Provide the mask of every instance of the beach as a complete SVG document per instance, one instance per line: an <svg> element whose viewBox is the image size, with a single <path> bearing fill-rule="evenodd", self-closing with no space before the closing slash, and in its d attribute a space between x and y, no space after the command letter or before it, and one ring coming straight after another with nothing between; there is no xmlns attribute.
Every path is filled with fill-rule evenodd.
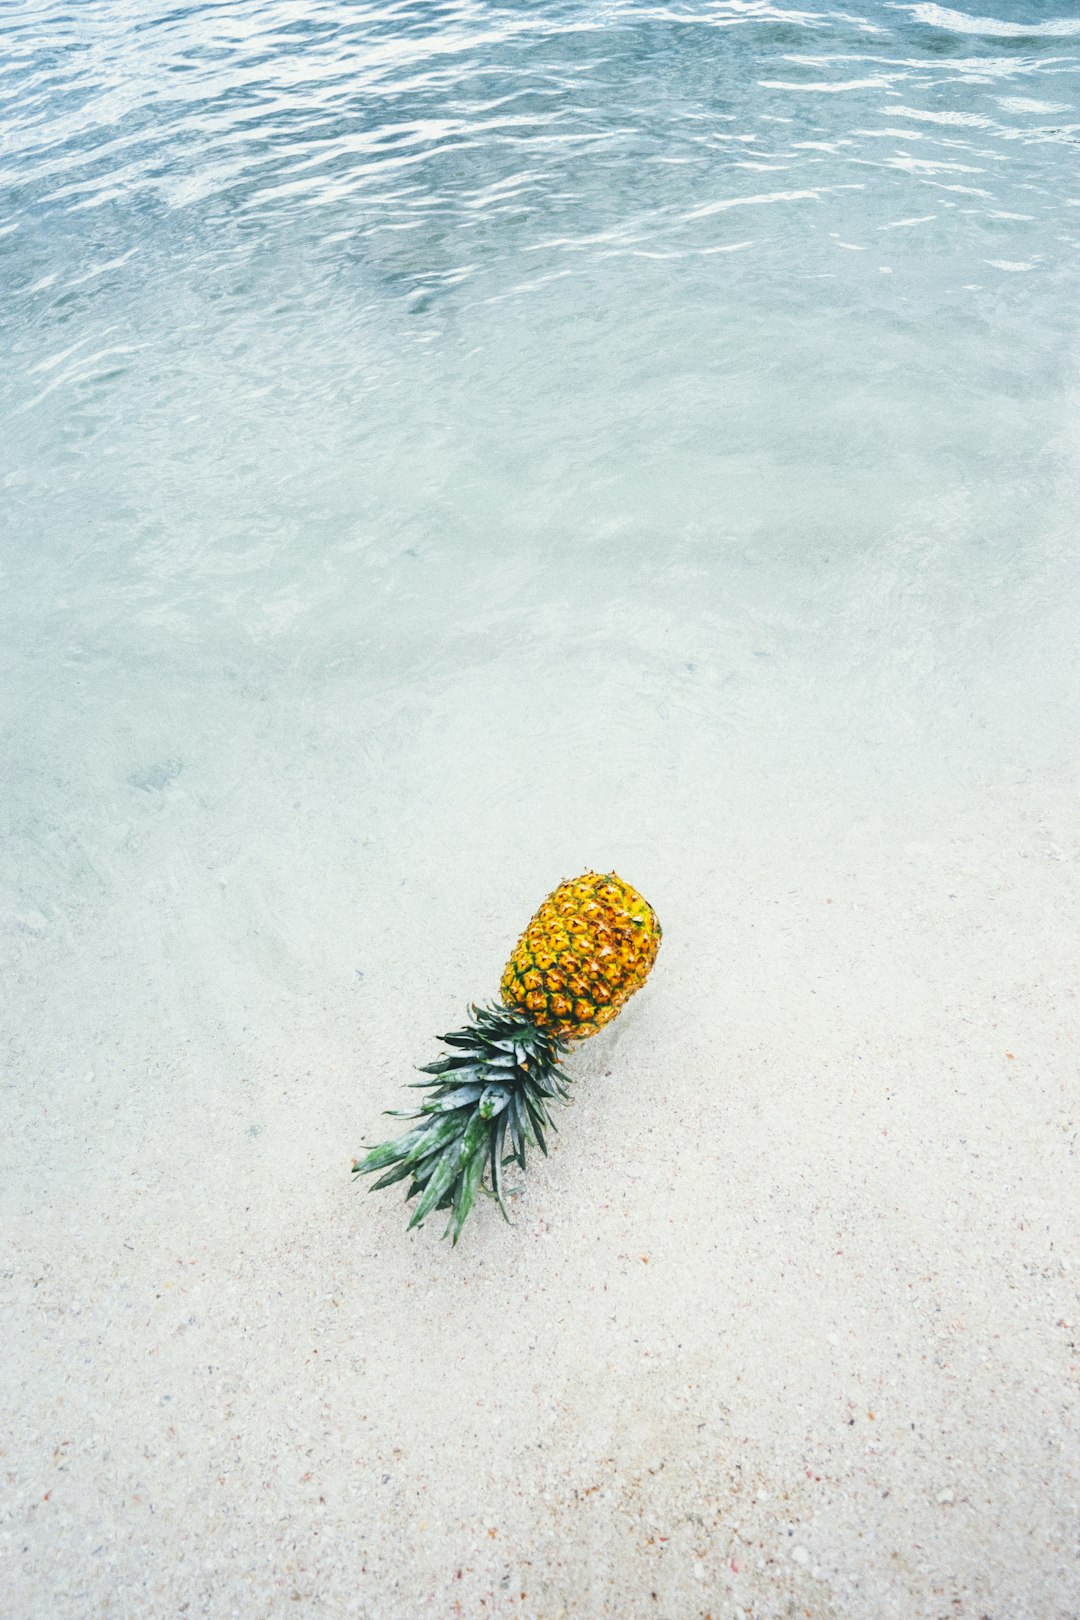
<svg viewBox="0 0 1080 1620"><path fill-rule="evenodd" d="M4 1192L10 1249L6 1549L11 1614L699 1615L1070 1615L1075 1604L1076 1378L1076 845L1069 771L1028 768L1017 737L1006 769L966 778L955 754L940 782L905 783L901 749L885 749L880 781L856 798L828 760L805 761L789 797L737 767L674 776L646 828L634 802L578 793L577 819L609 822L602 837L559 824L556 782L535 778L539 847L498 846L501 772L453 767L452 717L483 715L481 688L427 695L411 739L387 731L386 808L358 828L343 777L268 767L260 737L213 797L188 765L163 787L124 787L130 809L91 860L111 889L65 932L27 918L8 1088L17 1106ZM654 977L614 1026L567 1058L575 1092L549 1156L513 1173L512 1227L483 1199L456 1250L439 1240L442 1217L409 1234L397 1188L371 1196L350 1181L351 1155L387 1131L381 1116L472 998L491 996L511 937L550 881L589 861L631 874L659 909L666 933ZM366 716L328 701L318 723L337 761L352 762L369 734ZM241 712L205 705L221 737L244 735ZM489 760L506 736L490 716L477 752ZM509 779L529 780L528 740L516 743ZM301 714L291 741L310 749L309 715Z"/></svg>
<svg viewBox="0 0 1080 1620"><path fill-rule="evenodd" d="M1075 1620L1080 1613L1080 1374L1078 661L1075 206L1070 210L1076 30L914 7L765 17L758 8L373 14L240 0L135 27L112 0L92 20L21 6L6 29L18 94L4 179L12 273L1 309L4 772L0 861L4 1123L2 1612L13 1620L263 1616L533 1620ZM493 999L513 941L560 879L615 870L654 905L665 934L653 975L611 1026L566 1055L573 1096L544 1155L508 1170L510 1224L482 1197L456 1248L350 1172L473 1002Z"/></svg>

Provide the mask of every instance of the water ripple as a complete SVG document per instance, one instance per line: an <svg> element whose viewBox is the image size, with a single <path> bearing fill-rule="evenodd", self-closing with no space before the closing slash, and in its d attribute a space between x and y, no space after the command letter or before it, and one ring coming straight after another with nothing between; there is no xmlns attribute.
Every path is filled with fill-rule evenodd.
<svg viewBox="0 0 1080 1620"><path fill-rule="evenodd" d="M1070 347L1077 259L1078 24L1044 13L1030 25L932 5L793 5L754 0L348 3L342 0L194 0L159 11L133 0L13 0L0 17L0 400L9 428L1 453L17 575L36 600L58 600L92 553L112 590L93 610L122 639L146 624L192 640L239 624L254 643L300 633L308 607L329 635L352 583L380 577L408 608L392 621L420 658L431 646L430 615L458 577L462 548L538 588L532 550L582 566L581 526L591 534L587 567L607 567L629 522L704 533L718 510L743 535L778 463L843 527L861 524L832 488L869 489L887 523L936 467L1032 454L1041 407ZM341 644L376 633L341 613ZM1021 409L995 393L1004 374ZM980 428L962 426L981 398Z"/></svg>

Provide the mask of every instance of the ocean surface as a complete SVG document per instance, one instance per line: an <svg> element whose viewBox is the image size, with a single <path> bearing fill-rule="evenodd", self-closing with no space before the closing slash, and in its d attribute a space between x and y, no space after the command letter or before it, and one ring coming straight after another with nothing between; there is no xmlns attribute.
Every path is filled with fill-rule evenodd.
<svg viewBox="0 0 1080 1620"><path fill-rule="evenodd" d="M387 815L422 859L428 818L459 816L479 839L461 858L482 865L486 843L542 844L569 802L587 865L611 835L665 843L672 794L685 803L712 777L769 767L775 799L809 761L844 757L861 788L883 766L910 776L985 762L1020 740L1041 759L1059 755L1075 670L1080 198L1080 21L1068 6L851 3L838 9L766 4L347 4L332 0L45 4L14 0L0 17L0 443L7 924L16 943L70 923L126 882L144 830L165 816L178 849L222 832L237 785L252 795L231 834L252 839L294 802L362 833ZM318 829L277 829L302 849Z"/></svg>
<svg viewBox="0 0 1080 1620"><path fill-rule="evenodd" d="M931 841L945 818L1067 768L1075 743L1080 405L1080 18L1045 5L856 4L814 11L767 3L354 5L328 0L233 0L168 8L99 0L79 5L12 3L0 18L0 342L4 944L16 977L21 1052L41 1051L40 986L82 962L90 1015L112 947L165 974L145 1002L183 1025L208 995L312 994L366 942L410 936L417 977L452 972L468 916L502 918L509 873L528 896L577 867L630 862L632 880L685 881L722 907L744 860L818 866L861 828L887 866L898 831ZM141 969L118 965L113 993L126 1006Z"/></svg>

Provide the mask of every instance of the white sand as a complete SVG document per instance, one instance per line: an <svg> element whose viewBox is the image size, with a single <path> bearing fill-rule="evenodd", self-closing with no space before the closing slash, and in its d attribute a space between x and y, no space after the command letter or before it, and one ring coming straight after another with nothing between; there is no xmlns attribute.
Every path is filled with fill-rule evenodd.
<svg viewBox="0 0 1080 1620"><path fill-rule="evenodd" d="M541 700L529 721L508 725L506 652L453 677L439 665L389 696L346 672L325 672L309 697L221 678L177 684L163 710L137 700L105 749L73 708L43 738L83 806L80 838L59 822L37 847L76 901L12 914L6 1171L4 1614L24 1620L125 1616L598 1616L1061 1620L1080 1614L1080 1247L1075 774L1066 762L1064 686L1029 706L1024 665L981 676L945 715L919 661L886 695L840 662L811 682L797 657L782 668L722 635L671 654L658 616L630 662L619 622L582 654L564 657L518 664ZM549 1160L533 1161L511 1230L485 1200L456 1252L438 1240L442 1221L408 1235L398 1190L371 1196L348 1176L356 1153L469 998L493 993L506 948L547 886L587 864L617 868L654 901L667 931L655 976L613 1030L575 1053L576 1096ZM623 712L626 721L582 769L594 726Z"/></svg>

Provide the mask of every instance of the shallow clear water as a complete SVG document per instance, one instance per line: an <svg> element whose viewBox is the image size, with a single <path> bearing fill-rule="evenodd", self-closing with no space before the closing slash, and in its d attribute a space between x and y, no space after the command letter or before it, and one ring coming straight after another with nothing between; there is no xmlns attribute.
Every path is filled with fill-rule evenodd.
<svg viewBox="0 0 1080 1620"><path fill-rule="evenodd" d="M229 0L172 7L102 1L9 4L0 21L0 377L6 769L8 940L32 953L80 920L109 929L138 888L153 932L169 881L183 892L246 859L258 869L229 923L179 924L174 957L235 961L258 949L252 906L281 907L274 951L252 971L297 985L337 958L319 909L366 900L384 927L400 927L400 885L425 873L418 928L450 865L495 919L505 872L528 892L576 865L622 862L635 880L724 871L724 852L816 826L816 855L897 810L934 825L946 786L1057 768L1068 758L1075 661L1080 185L1080 23L1067 7L982 0L977 11L854 0L839 10L728 0L712 4L346 4L341 0Z"/></svg>
<svg viewBox="0 0 1080 1620"><path fill-rule="evenodd" d="M126 1615L831 1615L853 1620L1076 1614L1076 1111L1080 638L1080 7L1075 0L770 4L765 1L0 0L0 1230L4 1235L4 1589L19 1620ZM655 904L665 939L651 982L607 1032L571 1054L575 1104L548 1159L533 1154L510 1229L483 1207L455 1252L352 1184L348 1166L469 1000L494 995L507 949L548 889L586 866L617 869Z"/></svg>

